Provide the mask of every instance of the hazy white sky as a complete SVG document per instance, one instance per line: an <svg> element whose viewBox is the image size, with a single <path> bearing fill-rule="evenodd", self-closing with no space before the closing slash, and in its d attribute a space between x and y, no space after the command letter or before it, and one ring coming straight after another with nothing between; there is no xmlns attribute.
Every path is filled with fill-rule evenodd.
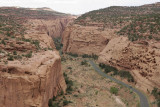
<svg viewBox="0 0 160 107"><path fill-rule="evenodd" d="M103 8L111 6L137 6L145 4L153 3L158 2L160 2L160 0L0 0L0 6L12 6L29 7L33 8L42 7L48 7L53 9L54 10L61 12L75 14L82 14L89 11L101 8Z"/></svg>

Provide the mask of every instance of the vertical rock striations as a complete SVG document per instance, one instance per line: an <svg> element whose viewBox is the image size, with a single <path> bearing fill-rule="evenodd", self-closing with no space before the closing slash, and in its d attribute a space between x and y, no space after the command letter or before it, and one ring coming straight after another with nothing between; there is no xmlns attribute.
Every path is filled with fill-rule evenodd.
<svg viewBox="0 0 160 107"><path fill-rule="evenodd" d="M48 100L54 96L56 96L58 92L62 91L61 90L65 91L66 87L66 86L61 69L61 64L60 57L58 53L58 52L47 51L44 53L39 53L33 57L26 61L18 62L20 61L9 62L8 65L0 65L0 103L1 101L0 106L3 107L10 107L12 104L12 107L47 107L48 105Z"/></svg>

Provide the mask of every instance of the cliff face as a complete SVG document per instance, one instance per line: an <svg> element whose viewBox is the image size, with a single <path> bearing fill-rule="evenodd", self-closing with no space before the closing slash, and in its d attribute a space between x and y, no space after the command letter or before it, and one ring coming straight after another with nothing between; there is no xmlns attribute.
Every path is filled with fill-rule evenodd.
<svg viewBox="0 0 160 107"><path fill-rule="evenodd" d="M67 22L66 19L59 19L61 20L56 19L52 20L36 19L28 19L24 22L20 24L24 26L19 27L17 20L16 26L12 21L10 25L14 30L7 33L7 35L5 31L4 34L0 34L1 41L0 48L0 107L47 107L49 99L56 95L60 92L66 90L66 84L61 71L61 59L58 52L55 48L54 42L51 37L56 29L57 32L53 35L59 36L61 31ZM22 30L18 35L18 31L22 28L26 30ZM62 25L58 25L61 21ZM17 33L14 29L18 29ZM49 31L49 29L53 29L53 31ZM51 34L47 34L48 31ZM6 29L8 27L6 24Z"/></svg>
<svg viewBox="0 0 160 107"><path fill-rule="evenodd" d="M7 65L4 65L0 64L0 91L0 97L1 95L0 102L0 106L3 107L10 107L12 104L12 107L40 107L47 107L48 105L48 100L54 96L56 96L58 91L59 93L61 90L65 91L66 86L61 70L61 64L60 57L58 53L59 52L47 51L46 52L38 53L28 60L24 61L18 61L10 62L9 61Z"/></svg>
<svg viewBox="0 0 160 107"><path fill-rule="evenodd" d="M93 53L99 55L100 53L105 47L114 34L113 30L110 29L102 31L99 27L93 26L86 26L74 25L72 26L68 26L63 33L62 39L63 47L63 51L65 52L69 52L81 54L91 54Z"/></svg>
<svg viewBox="0 0 160 107"><path fill-rule="evenodd" d="M53 38L54 37L61 37L62 33L67 25L69 23L73 21L73 18L71 18L67 17L69 18L64 18L52 19L48 20L40 19L34 19L30 20L30 24L32 24L32 25L37 27L35 28L39 31L46 32L46 34L47 34Z"/></svg>

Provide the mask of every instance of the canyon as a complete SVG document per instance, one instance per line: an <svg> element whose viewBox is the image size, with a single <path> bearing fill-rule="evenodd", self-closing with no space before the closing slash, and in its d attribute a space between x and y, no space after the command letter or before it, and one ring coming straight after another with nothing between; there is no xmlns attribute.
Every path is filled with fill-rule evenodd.
<svg viewBox="0 0 160 107"><path fill-rule="evenodd" d="M88 62L90 60L94 60L95 64L99 65L103 64L107 68L101 70L107 73L120 81L130 85L145 93L149 97L150 103L154 102L153 94L155 88L156 92L160 89L160 44L159 40L160 28L160 3L146 5L133 7L121 6L112 6L107 8L91 11L80 16L76 16L68 14L57 12L49 8L32 8L10 7L0 7L0 107L40 107L65 106L70 103L70 107L98 106L103 107L104 105L109 106L120 106L124 107L128 106L132 107L139 106L140 102L136 94L126 87L112 81L97 74L93 68ZM135 80L131 82L125 78L125 74L119 76L115 75L122 71L129 74ZM117 93L110 89L117 89ZM115 70L117 72L111 72Z"/></svg>
<svg viewBox="0 0 160 107"><path fill-rule="evenodd" d="M158 35L159 37L159 22L153 22L156 21L151 19L153 14L154 18L159 17L159 11L153 11L160 8L160 3L156 3L154 4L147 5L136 7L125 7L115 6L103 9L92 11L84 14L74 21L73 25L68 26L63 33L62 39L63 47L63 53L72 53L82 55L86 54L90 55L95 54L99 56L98 62L113 66L121 70L128 70L134 77L136 81L136 87L146 92L152 91L154 87L160 88L159 80L160 74L159 70L160 68L160 57L159 59L160 53L160 45ZM147 23L154 23L155 26L152 25ZM147 29L147 25L152 27L148 28ZM145 32L142 31L145 30Z"/></svg>

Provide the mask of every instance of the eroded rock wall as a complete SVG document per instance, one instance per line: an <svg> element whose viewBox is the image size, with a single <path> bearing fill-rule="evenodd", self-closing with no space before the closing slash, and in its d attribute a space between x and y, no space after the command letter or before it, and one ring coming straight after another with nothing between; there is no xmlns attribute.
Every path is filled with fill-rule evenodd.
<svg viewBox="0 0 160 107"><path fill-rule="evenodd" d="M108 30L102 31L99 27L93 26L86 26L74 25L72 26L68 26L64 32L63 33L62 39L63 47L63 52L67 52L68 53L70 52L80 54L95 54L99 55L99 54L105 47L114 34L113 35L113 30Z"/></svg>
<svg viewBox="0 0 160 107"><path fill-rule="evenodd" d="M60 92L61 90L65 91L66 86L61 70L61 64L60 57L58 52L47 51L44 53L38 53L28 60L23 62L17 61L10 62L6 65L0 65L0 93L0 106L3 107L10 107L12 104L12 107L47 107L49 98L53 98L52 97L57 95L57 92Z"/></svg>
<svg viewBox="0 0 160 107"><path fill-rule="evenodd" d="M62 33L67 25L75 19L71 17L67 17L67 18L52 19L48 20L42 19L35 19L29 20L29 23L39 31L43 31L44 32L53 38L54 37L61 37Z"/></svg>
<svg viewBox="0 0 160 107"><path fill-rule="evenodd" d="M160 87L160 83L159 85L160 79L160 71L159 73L160 65L160 47L160 43L155 41L144 41L130 42L127 37L120 37L112 39L101 53L99 58L99 62L104 62L102 63L108 64L113 66L118 67L121 69L129 70L133 74L135 79L137 83L137 86L146 91L148 90L152 90L154 86L155 87Z"/></svg>

